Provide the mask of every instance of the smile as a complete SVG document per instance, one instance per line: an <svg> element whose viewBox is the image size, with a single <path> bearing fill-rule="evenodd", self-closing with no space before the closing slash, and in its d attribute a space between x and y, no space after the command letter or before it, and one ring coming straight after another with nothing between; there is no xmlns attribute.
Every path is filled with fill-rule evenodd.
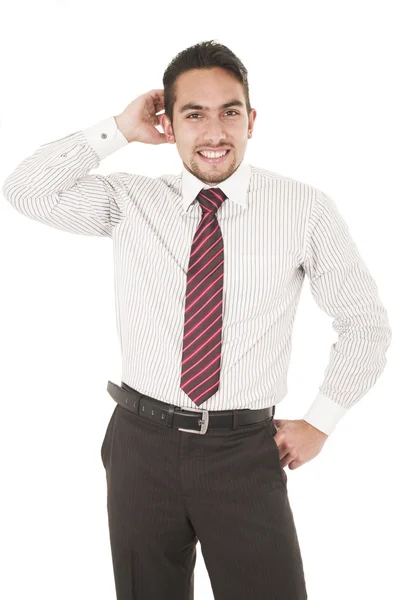
<svg viewBox="0 0 397 600"><path fill-rule="evenodd" d="M224 152L225 153L217 152L206 152L204 153L208 156L204 156L201 152L197 152L197 153L203 161L205 161L208 163L216 164L225 161L230 151L231 150L227 150L222 152Z"/></svg>

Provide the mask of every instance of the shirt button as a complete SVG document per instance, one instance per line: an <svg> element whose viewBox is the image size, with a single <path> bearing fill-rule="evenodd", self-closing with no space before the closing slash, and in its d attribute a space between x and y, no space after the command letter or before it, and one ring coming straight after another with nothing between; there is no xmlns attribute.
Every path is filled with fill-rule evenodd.
<svg viewBox="0 0 397 600"><path fill-rule="evenodd" d="M103 139L107 138L107 134L106 133L102 133L101 136Z"/></svg>

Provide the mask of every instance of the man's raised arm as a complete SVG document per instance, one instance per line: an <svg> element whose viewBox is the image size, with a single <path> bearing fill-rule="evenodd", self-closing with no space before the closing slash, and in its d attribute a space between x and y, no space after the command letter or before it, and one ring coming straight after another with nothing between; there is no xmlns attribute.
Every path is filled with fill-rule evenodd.
<svg viewBox="0 0 397 600"><path fill-rule="evenodd" d="M111 153L133 141L155 144L165 143L165 136L156 129L159 119L156 113L164 109L163 90L151 90L132 101L120 115L108 118L92 126L41 146L30 156L24 159L6 179L2 188L4 196L16 210L33 219L62 230L80 234L111 237L113 228L123 219L130 198L126 189L131 187L131 179L141 177L133 174L113 173L108 175L90 174L91 169L98 167L100 161Z"/></svg>

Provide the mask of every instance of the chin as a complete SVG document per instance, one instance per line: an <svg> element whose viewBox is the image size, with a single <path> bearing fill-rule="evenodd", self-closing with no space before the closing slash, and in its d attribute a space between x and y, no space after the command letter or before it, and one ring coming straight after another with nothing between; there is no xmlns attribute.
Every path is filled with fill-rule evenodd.
<svg viewBox="0 0 397 600"><path fill-rule="evenodd" d="M220 183L232 175L236 168L236 164L234 160L224 165L211 166L211 165L202 165L198 163L197 159L193 159L189 166L189 170L198 178L203 181L208 182L207 185L215 184Z"/></svg>

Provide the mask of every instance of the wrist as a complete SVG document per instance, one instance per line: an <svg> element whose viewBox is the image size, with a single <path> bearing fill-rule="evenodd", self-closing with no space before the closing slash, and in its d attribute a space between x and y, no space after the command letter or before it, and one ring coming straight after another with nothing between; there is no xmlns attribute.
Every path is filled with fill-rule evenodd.
<svg viewBox="0 0 397 600"><path fill-rule="evenodd" d="M124 119L122 115L118 115L113 117L114 118L118 128L123 135L127 140L129 143L135 140L134 139L134 138L130 128Z"/></svg>

